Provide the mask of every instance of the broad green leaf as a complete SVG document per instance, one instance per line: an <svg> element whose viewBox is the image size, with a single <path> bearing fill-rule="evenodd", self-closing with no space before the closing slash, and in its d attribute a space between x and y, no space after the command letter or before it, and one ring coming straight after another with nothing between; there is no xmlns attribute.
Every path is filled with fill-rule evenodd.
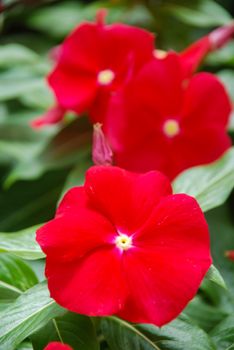
<svg viewBox="0 0 234 350"><path fill-rule="evenodd" d="M29 342L24 342L20 344L17 348L17 350L34 350L31 343Z"/></svg>
<svg viewBox="0 0 234 350"><path fill-rule="evenodd" d="M218 206L225 202L228 197L234 186L234 149L233 147L223 155L220 159L213 163L209 165L195 167L185 171L174 180L173 187L175 193L185 193L192 196L196 198L204 212Z"/></svg>
<svg viewBox="0 0 234 350"><path fill-rule="evenodd" d="M206 300L203 300L201 296L199 295L192 300L186 308L184 312L187 316L188 315L190 319L206 332L209 332L223 320L228 316L228 312L223 310L222 309L221 307L217 307L213 305L208 304Z"/></svg>
<svg viewBox="0 0 234 350"><path fill-rule="evenodd" d="M183 350L187 349L192 350L216 350L207 334L197 326L191 323L184 315L182 318L174 321L168 325L161 328L151 325L141 324L143 325L133 325L115 317L111 317L103 318L101 322L102 330L105 338L111 350L142 350L140 349L149 350Z"/></svg>
<svg viewBox="0 0 234 350"><path fill-rule="evenodd" d="M90 148L92 137L92 130L88 122L87 118L76 118L75 120L67 125L59 131L35 157L31 157L27 160L17 164L10 173L6 180L7 185L10 185L20 179L33 179L37 178L47 171L53 169L58 169L81 164L88 161L86 160L90 155ZM41 134L39 130L37 134Z"/></svg>
<svg viewBox="0 0 234 350"><path fill-rule="evenodd" d="M204 0L196 2L195 1L191 2L186 6L170 3L165 5L164 9L172 15L181 21L187 24L199 27L209 27L219 25L223 25L229 23L232 19L231 15L220 5L216 2L212 0Z"/></svg>
<svg viewBox="0 0 234 350"><path fill-rule="evenodd" d="M234 309L234 299L233 295L234 291L234 262L229 260L225 255L225 251L234 249L234 234L233 213L233 209L229 208L227 202L226 204L207 213L206 216L209 226L211 237L211 250L214 264L218 269L223 277L227 286L229 295L229 301L231 301ZM220 292L223 298L226 295L225 290L222 289ZM230 305L228 305L228 310L230 309Z"/></svg>
<svg viewBox="0 0 234 350"><path fill-rule="evenodd" d="M35 52L24 46L16 43L12 44L2 45L0 45L0 68L5 67L3 68L10 67L16 65L28 64L36 62L39 58L39 57Z"/></svg>
<svg viewBox="0 0 234 350"><path fill-rule="evenodd" d="M68 175L68 176L64 185L64 187L62 191L61 198L62 198L65 193L70 189L73 187L77 186L81 186L84 184L85 174L85 173L92 164L90 157L86 157L88 158L86 159L78 165L74 167Z"/></svg>
<svg viewBox="0 0 234 350"><path fill-rule="evenodd" d="M54 215L56 208L56 204L60 195L65 180L67 176L68 171L67 169L60 170L47 173L37 180L25 182L24 180L16 183L6 190L0 188L0 205L1 209L0 214L0 232L13 232L45 222L51 219Z"/></svg>
<svg viewBox="0 0 234 350"><path fill-rule="evenodd" d="M226 289L227 288L225 282L218 269L212 264L205 277L209 280Z"/></svg>
<svg viewBox="0 0 234 350"><path fill-rule="evenodd" d="M3 293L5 296L7 292L17 294L14 296L17 296L28 289L35 285L38 281L36 276L32 269L24 261L17 257L6 254L0 254L0 298L3 299Z"/></svg>
<svg viewBox="0 0 234 350"><path fill-rule="evenodd" d="M43 258L44 255L35 239L35 235L36 229L40 226L35 226L13 233L0 233L0 252L6 252L11 253L25 259L33 260ZM1 259L1 254L0 257Z"/></svg>
<svg viewBox="0 0 234 350"><path fill-rule="evenodd" d="M219 49L208 55L208 56L206 59L206 63L213 66L218 66L223 65L230 66L234 66L234 42L232 41L230 42L222 48ZM230 72L233 74L233 71Z"/></svg>
<svg viewBox="0 0 234 350"><path fill-rule="evenodd" d="M4 101L16 98L31 91L32 89L36 89L41 87L44 83L42 78L38 77L29 76L25 76L22 74L15 74L15 76L11 74L9 75L5 74L3 77L3 73L1 76L0 74L0 101Z"/></svg>
<svg viewBox="0 0 234 350"><path fill-rule="evenodd" d="M234 316L232 315L225 319L212 330L211 335L213 340L216 345L218 350L231 350L233 345L234 345Z"/></svg>
<svg viewBox="0 0 234 350"><path fill-rule="evenodd" d="M225 86L233 102L234 102L234 71L232 70L227 69L219 71L218 76L221 80ZM233 56L234 58L234 55Z"/></svg>
<svg viewBox="0 0 234 350"><path fill-rule="evenodd" d="M61 308L50 298L46 283L41 283L30 289L23 294L8 308L0 312L0 350L14 350L16 346L33 333L48 323L52 319L64 313L64 309Z"/></svg>
<svg viewBox="0 0 234 350"><path fill-rule="evenodd" d="M31 336L34 350L43 350L48 343L52 341L62 341L62 342L70 345L73 349L86 350L99 350L99 345L93 323L90 318L80 315L74 313L68 312L63 316L57 317L51 321L44 327Z"/></svg>

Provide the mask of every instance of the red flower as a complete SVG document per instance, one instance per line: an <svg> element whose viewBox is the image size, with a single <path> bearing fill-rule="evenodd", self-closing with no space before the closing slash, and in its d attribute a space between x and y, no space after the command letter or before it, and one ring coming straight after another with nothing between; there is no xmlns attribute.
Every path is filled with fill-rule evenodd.
<svg viewBox="0 0 234 350"><path fill-rule="evenodd" d="M69 345L58 342L51 342L43 349L46 350L73 350Z"/></svg>
<svg viewBox="0 0 234 350"><path fill-rule="evenodd" d="M54 92L60 105L64 108L75 112L79 114L88 110L92 113L93 121L100 121L101 116L110 95L120 87L148 60L153 57L154 38L152 34L142 29L121 24L104 25L102 19L98 18L97 23L84 23L79 26L68 36L59 50L58 61L56 66L52 73L48 76L48 81Z"/></svg>
<svg viewBox="0 0 234 350"><path fill-rule="evenodd" d="M183 170L193 166L210 163L222 155L231 145L231 141L226 131L231 109L231 104L223 86L214 75L207 73L200 73L194 76L189 80L184 80L184 74L180 59L176 53L170 53L163 59L155 59L145 65L132 82L126 87L122 93L115 96L112 100L104 129L115 155L115 164L132 171L142 172L156 169L162 171L172 179Z"/></svg>
<svg viewBox="0 0 234 350"><path fill-rule="evenodd" d="M57 211L56 217L37 231L37 240L46 255L46 274L51 295L61 306L78 313L93 316L98 316L115 314L129 321L152 323L160 326L175 318L195 295L203 278L211 264L208 227L202 212L194 198L184 194L173 195L169 181L160 172L151 172L142 175L131 173L116 167L95 166L87 172L84 187L75 187L66 194Z"/></svg>

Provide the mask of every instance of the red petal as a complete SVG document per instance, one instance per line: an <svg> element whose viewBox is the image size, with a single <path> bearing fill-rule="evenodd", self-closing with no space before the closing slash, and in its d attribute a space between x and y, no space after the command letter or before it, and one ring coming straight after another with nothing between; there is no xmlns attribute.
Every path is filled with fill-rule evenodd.
<svg viewBox="0 0 234 350"><path fill-rule="evenodd" d="M180 53L181 61L183 67L184 73L184 78L186 79L191 78L192 74L197 70L202 61L212 48L212 46L208 36L205 36L194 43L187 48L182 52Z"/></svg>
<svg viewBox="0 0 234 350"><path fill-rule="evenodd" d="M59 258L56 263L55 260L47 259L46 275L48 279L48 284L51 295L60 305L72 311L82 314L93 316L103 316L115 313L122 308L128 292L122 270L121 260L121 256L115 248L111 249L102 249L91 252L89 255L73 263L60 264Z"/></svg>
<svg viewBox="0 0 234 350"><path fill-rule="evenodd" d="M51 342L43 349L46 350L73 350L69 345L58 342Z"/></svg>
<svg viewBox="0 0 234 350"><path fill-rule="evenodd" d="M92 204L102 211L105 216L116 225L119 230L124 233L131 233L143 224L161 197L171 193L171 187L169 182L165 176L157 172L151 172L142 175L131 173L116 167L100 167L102 166L89 169L86 175L85 189L91 200Z"/></svg>
<svg viewBox="0 0 234 350"><path fill-rule="evenodd" d="M114 238L116 234L115 229L103 216L91 210L79 208L77 211L76 215L71 215L67 214L52 220L40 228L37 232L37 241L44 252L55 259L65 262L74 260L86 254L90 251L104 245L112 244Z"/></svg>
<svg viewBox="0 0 234 350"><path fill-rule="evenodd" d="M134 242L138 247L147 248L168 248L176 250L174 251L180 250L180 253L187 254L191 257L193 254L200 259L207 257L209 250L209 236L208 227L200 207L195 199L185 194L175 194L162 198L160 202L146 223L134 237Z"/></svg>
<svg viewBox="0 0 234 350"><path fill-rule="evenodd" d="M84 208L88 207L88 198L84 190L84 187L74 187L69 190L68 190L59 204L58 208L56 212L56 216L58 216L62 215L66 213L72 215L70 214L76 215L80 209L84 209Z"/></svg>
<svg viewBox="0 0 234 350"><path fill-rule="evenodd" d="M125 308L118 313L119 316L129 321L137 323L150 323L161 326L169 322L175 318L180 314L187 304L195 295L205 274L210 266L210 258L206 262L202 262L197 259L182 256L173 251L158 251L141 250L133 252L135 254L128 254L124 267L126 270L127 279L131 295L127 300L125 304Z"/></svg>
<svg viewBox="0 0 234 350"><path fill-rule="evenodd" d="M195 130L185 131L183 135L179 139L179 136L173 146L173 150L176 155L176 159L173 163L173 166L171 170L171 178L173 178L177 175L182 171L191 167L201 165L208 164L216 160L223 155L223 154L231 145L231 139L226 132L226 131L219 126L217 127L208 126L203 128L199 130Z"/></svg>
<svg viewBox="0 0 234 350"><path fill-rule="evenodd" d="M102 39L103 31L102 27L93 23L85 23L78 26L65 40L62 46L59 63L64 66L67 65L73 70L80 69L84 71L90 71L94 73L98 71L101 63L100 54L100 42Z"/></svg>
<svg viewBox="0 0 234 350"><path fill-rule="evenodd" d="M223 85L221 83L215 76L209 73L200 73L192 78L187 89L186 88L183 110L182 114L184 119L183 122L186 127L195 128L200 128L200 126L208 125L215 126L226 127L232 110L231 103Z"/></svg>
<svg viewBox="0 0 234 350"><path fill-rule="evenodd" d="M69 66L65 66L60 65L49 75L48 80L49 84L52 88L60 105L64 108L75 112L79 114L85 111L89 106L92 102L96 94L97 88L96 79L96 75L89 72L80 71L76 70L72 70Z"/></svg>
<svg viewBox="0 0 234 350"><path fill-rule="evenodd" d="M38 128L42 127L46 125L51 125L56 124L63 120L66 111L65 110L65 109L58 105L58 106L53 107L50 109L43 115L39 117L38 117L31 122L31 126L34 128Z"/></svg>
<svg viewBox="0 0 234 350"><path fill-rule="evenodd" d="M185 195L177 195L173 196L169 196L161 201L148 223L138 237L134 238L134 244L137 247L126 252L123 264L129 286L131 297L128 298L125 308L118 314L122 317L133 322L153 323L160 326L168 322L177 317L187 304L195 295L205 274L210 266L211 262L209 246L209 237L208 228L203 215L195 200ZM140 280L140 288L135 287L139 285Z"/></svg>

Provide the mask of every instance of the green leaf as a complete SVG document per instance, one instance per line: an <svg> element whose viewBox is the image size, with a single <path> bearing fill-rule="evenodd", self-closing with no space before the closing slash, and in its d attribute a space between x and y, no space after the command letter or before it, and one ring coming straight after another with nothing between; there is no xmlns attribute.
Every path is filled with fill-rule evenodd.
<svg viewBox="0 0 234 350"><path fill-rule="evenodd" d="M203 210L203 211L207 211L220 205L225 202L228 197L234 186L234 149L233 147L228 151L218 160L210 165L202 166L195 167L185 171L174 180L173 184L173 188L175 193L185 193L194 197L195 197Z"/></svg>
<svg viewBox="0 0 234 350"><path fill-rule="evenodd" d="M215 348L206 333L198 327L190 322L185 316L182 317L174 321L168 325L160 328L152 325L133 325L115 317L109 317L102 319L101 324L104 336L111 350L142 350L140 349L149 350L183 350L187 349L192 350L214 350Z"/></svg>
<svg viewBox="0 0 234 350"><path fill-rule="evenodd" d="M8 73L10 74L5 73L0 75L0 101L4 101L16 98L31 91L32 89L36 89L39 88L44 85L44 83L43 78L38 77L34 76L30 76L22 71L14 70L13 69Z"/></svg>
<svg viewBox="0 0 234 350"><path fill-rule="evenodd" d="M0 214L0 232L13 232L45 222L51 219L54 215L56 207L56 203L58 199L68 172L68 169L64 169L57 171L52 171L47 173L37 180L25 182L26 181L19 181L6 190L0 188L0 205L1 209Z"/></svg>
<svg viewBox="0 0 234 350"><path fill-rule="evenodd" d="M164 11L168 12L182 22L191 25L198 27L208 27L222 25L229 23L232 19L231 15L226 11L223 7L212 0L202 0L204 1L193 2L189 2L188 6L184 6L176 4L171 3L167 4L163 7Z"/></svg>
<svg viewBox="0 0 234 350"><path fill-rule="evenodd" d="M92 134L92 130L88 122L87 118L76 118L75 120L67 125L54 136L40 152L24 161L20 161L11 172L5 181L9 185L20 179L32 179L37 178L47 171L53 169L65 168L65 167L77 165L87 162L87 158L90 157L90 147ZM40 131L38 133L40 136Z"/></svg>
<svg viewBox="0 0 234 350"><path fill-rule="evenodd" d="M233 102L234 100L234 71L232 70L227 69L219 71L218 76L221 80L225 86ZM234 58L234 55L233 56Z"/></svg>
<svg viewBox="0 0 234 350"><path fill-rule="evenodd" d="M24 342L20 344L17 348L17 350L34 350L31 343L29 342Z"/></svg>
<svg viewBox="0 0 234 350"><path fill-rule="evenodd" d="M68 175L68 176L64 185L64 187L61 194L61 199L65 193L70 189L73 187L77 186L81 186L84 184L85 174L86 171L92 164L90 157L86 157L88 158L86 159L78 165L74 167Z"/></svg>
<svg viewBox="0 0 234 350"><path fill-rule="evenodd" d="M189 316L190 319L206 332L209 332L223 320L228 316L228 313L225 311L220 307L218 307L208 304L207 300L203 300L201 296L199 295L198 295L189 303L184 312L185 314Z"/></svg>
<svg viewBox="0 0 234 350"><path fill-rule="evenodd" d="M61 341L69 345L74 349L85 350L99 350L99 345L93 323L90 318L80 315L74 313L68 312L64 316L58 317L49 322L47 325L31 336L34 350L43 350L48 343L52 341Z"/></svg>
<svg viewBox="0 0 234 350"><path fill-rule="evenodd" d="M206 218L208 222L211 236L211 249L213 260L213 264L217 267L224 279L228 289L229 301L233 304L232 307L234 310L234 297L233 299L234 291L234 262L229 260L225 255L225 251L234 249L234 236L233 213L233 209L229 209L227 203L221 207L214 209L206 214ZM225 297L226 293L223 289L219 291L222 292L222 297ZM227 309L230 310L230 304L228 304Z"/></svg>
<svg viewBox="0 0 234 350"><path fill-rule="evenodd" d="M25 259L34 260L39 259L44 257L44 255L35 239L35 235L36 229L40 226L35 226L13 233L0 233L0 252L6 252L14 254L20 257Z"/></svg>
<svg viewBox="0 0 234 350"><path fill-rule="evenodd" d="M211 281L215 283L225 289L227 289L226 283L225 282L218 269L212 264L205 277L206 278Z"/></svg>
<svg viewBox="0 0 234 350"><path fill-rule="evenodd" d="M0 328L0 350L14 350L16 346L33 333L48 323L53 318L63 314L64 310L61 308L50 298L46 283L41 283L30 289L23 294L8 308L0 312L1 327Z"/></svg>
<svg viewBox="0 0 234 350"><path fill-rule="evenodd" d="M0 68L5 67L3 68L10 67L17 65L28 64L36 62L39 58L39 57L35 52L24 46L19 44L13 43L15 44L0 45Z"/></svg>
<svg viewBox="0 0 234 350"><path fill-rule="evenodd" d="M10 256L9 254L0 254L0 292L1 290L0 296L1 300L3 298L3 294L6 295L6 291L17 296L28 289L35 285L38 281L36 276L32 269L22 260L14 256Z"/></svg>
<svg viewBox="0 0 234 350"><path fill-rule="evenodd" d="M213 340L216 345L218 350L230 350L234 344L234 316L232 315L231 315L221 322L212 330L211 335Z"/></svg>

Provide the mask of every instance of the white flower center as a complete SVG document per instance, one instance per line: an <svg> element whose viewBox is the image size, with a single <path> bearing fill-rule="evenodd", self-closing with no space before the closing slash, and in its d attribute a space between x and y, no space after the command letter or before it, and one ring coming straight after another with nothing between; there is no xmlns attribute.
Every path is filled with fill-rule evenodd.
<svg viewBox="0 0 234 350"><path fill-rule="evenodd" d="M158 50L154 50L153 53L154 57L158 59L163 59L167 57L168 53L166 51L160 50L156 49Z"/></svg>
<svg viewBox="0 0 234 350"><path fill-rule="evenodd" d="M132 238L125 234L121 234L117 236L115 240L115 243L118 248L122 250L127 250L132 247Z"/></svg>
<svg viewBox="0 0 234 350"><path fill-rule="evenodd" d="M109 69L105 69L107 70L103 70L98 73L97 80L100 85L102 85L106 86L110 84L111 84L115 77L115 73L111 70Z"/></svg>
<svg viewBox="0 0 234 350"><path fill-rule="evenodd" d="M169 119L164 123L163 128L164 134L169 137L173 137L177 135L180 131L180 127L178 121L177 121L173 119Z"/></svg>

